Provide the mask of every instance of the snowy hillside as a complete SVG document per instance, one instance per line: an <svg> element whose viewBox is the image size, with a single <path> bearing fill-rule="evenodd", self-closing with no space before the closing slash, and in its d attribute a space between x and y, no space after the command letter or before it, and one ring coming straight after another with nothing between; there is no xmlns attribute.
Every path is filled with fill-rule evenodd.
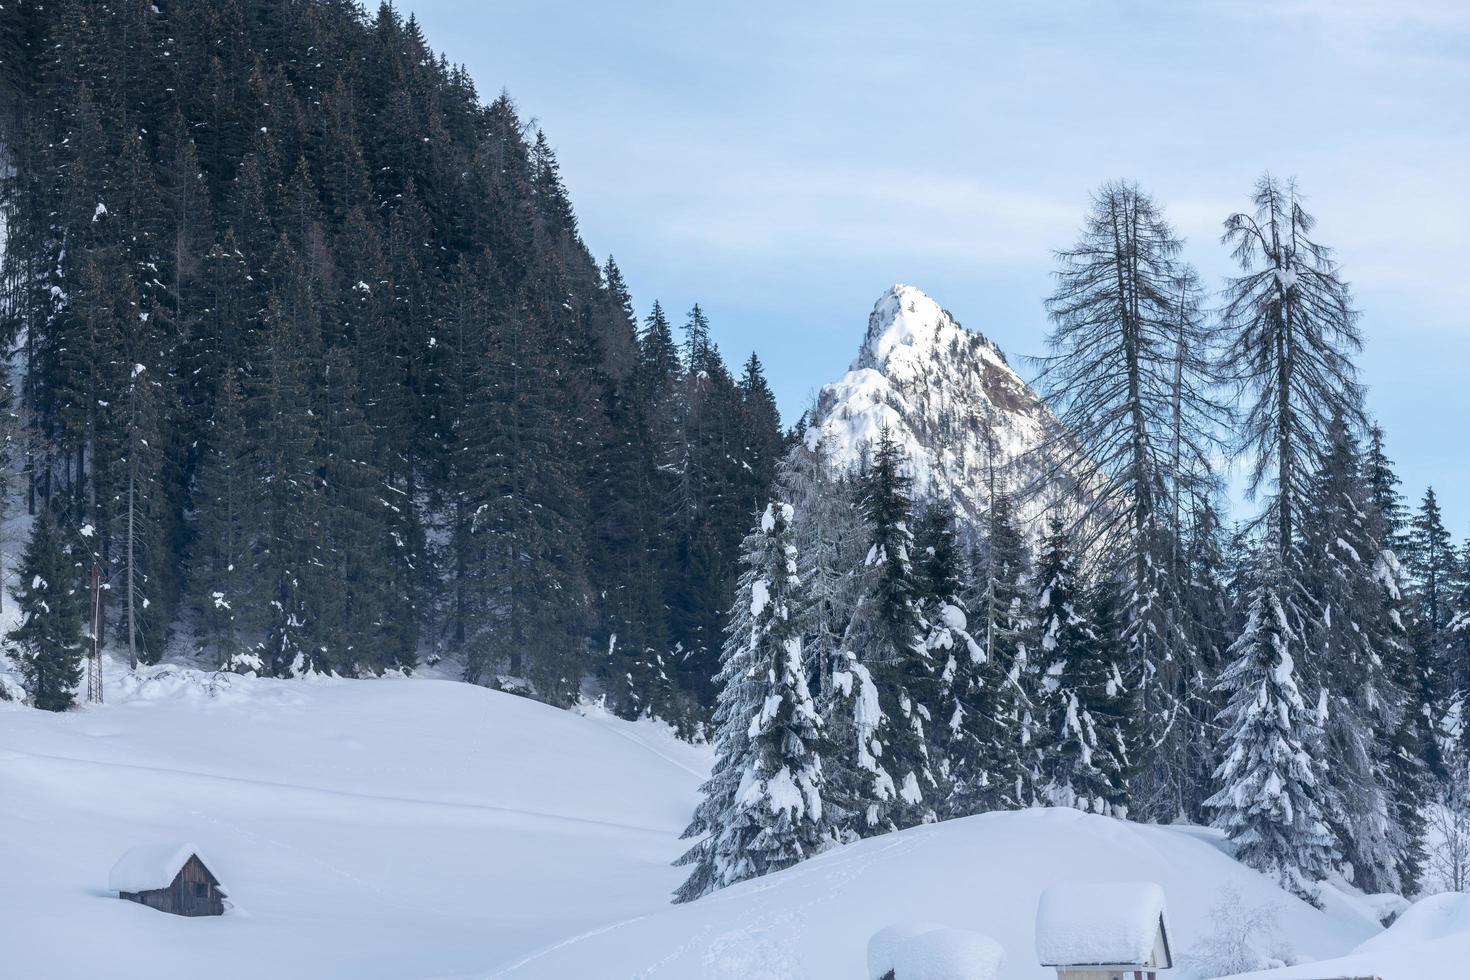
<svg viewBox="0 0 1470 980"><path fill-rule="evenodd" d="M487 975L496 965L609 921L662 909L683 874L671 866L709 756L650 725L584 717L471 685L427 680L270 681L160 667L145 672L143 682L111 685L107 705L59 714L0 704L0 976L55 979L199 976L202 963L215 978L394 978ZM183 919L120 901L107 889L109 869L134 844L196 841L237 908L219 919Z"/></svg>
<svg viewBox="0 0 1470 980"><path fill-rule="evenodd" d="M821 389L812 439L821 438L834 463L854 467L886 424L910 460L917 488L951 496L964 514L973 517L987 508L990 468L995 466L997 490L1019 490L1036 472L1035 460L1027 455L1043 444L1057 423L1049 408L1010 365L998 347L982 335L965 329L932 298L914 286L894 285L875 303L861 349L846 375ZM1035 517L1049 502L1042 495L1022 515Z"/></svg>
<svg viewBox="0 0 1470 980"><path fill-rule="evenodd" d="M862 975L864 946L872 931L897 921L919 919L990 933L1008 950L1007 979L1041 978L1032 950L1035 904L1042 889L1059 880L1155 880L1166 889L1177 949L1186 954L1210 942L1217 907L1233 887L1244 911L1269 909L1281 932L1268 952L1315 958L1339 956L1380 932L1366 903L1329 890L1325 912L1314 911L1227 857L1211 831L1133 825L1063 809L981 815L868 840L685 906L667 902L684 871L670 867L710 756L652 725L570 713L474 686L422 679L271 681L158 666L131 678L115 668L107 704L58 715L0 703L0 841L6 842L1 916L7 975L50 978L188 976L205 960L216 977L465 977L845 980ZM106 889L111 865L132 845L196 841L236 906L221 919L181 919L119 901ZM1386 980L1420 976L1377 967Z"/></svg>

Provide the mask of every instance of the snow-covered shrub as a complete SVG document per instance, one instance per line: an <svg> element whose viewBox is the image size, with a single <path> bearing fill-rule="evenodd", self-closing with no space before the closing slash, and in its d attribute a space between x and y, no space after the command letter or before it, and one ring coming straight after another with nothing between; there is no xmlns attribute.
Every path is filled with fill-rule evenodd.
<svg viewBox="0 0 1470 980"><path fill-rule="evenodd" d="M25 702L27 695L25 689L18 679L8 674L0 673L0 701L8 701Z"/></svg>
<svg viewBox="0 0 1470 980"><path fill-rule="evenodd" d="M1428 807L1428 849L1430 877L1425 883L1425 892L1443 891L1458 892L1470 890L1470 764L1458 757L1453 763L1450 779L1440 788L1439 798Z"/></svg>
<svg viewBox="0 0 1470 980"><path fill-rule="evenodd" d="M1238 888L1226 886L1207 917L1215 928L1188 953L1181 957L1182 963L1200 978L1220 977L1242 972L1275 968L1287 965L1291 954L1281 937L1277 924L1283 912L1279 904L1272 903L1246 908Z"/></svg>

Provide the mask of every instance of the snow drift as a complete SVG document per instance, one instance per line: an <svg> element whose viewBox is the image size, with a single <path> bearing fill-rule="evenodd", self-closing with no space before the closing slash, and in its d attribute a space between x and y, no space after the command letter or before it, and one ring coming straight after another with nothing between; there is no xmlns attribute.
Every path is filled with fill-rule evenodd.
<svg viewBox="0 0 1470 980"><path fill-rule="evenodd" d="M1385 980L1439 980L1470 975L1470 894L1450 893L1429 896L1413 904L1387 930L1362 943L1349 955L1306 966L1239 975L1239 980L1299 980L1303 978L1377 976Z"/></svg>

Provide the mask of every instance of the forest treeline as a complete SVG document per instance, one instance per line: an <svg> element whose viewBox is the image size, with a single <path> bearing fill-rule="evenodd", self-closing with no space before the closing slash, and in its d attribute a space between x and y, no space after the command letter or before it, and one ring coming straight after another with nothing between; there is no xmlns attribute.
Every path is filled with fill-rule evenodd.
<svg viewBox="0 0 1470 980"><path fill-rule="evenodd" d="M52 570L37 587L22 574L21 602L45 603L35 591L80 588L94 562L103 569L107 647L145 664L176 647L223 666L282 677L315 670L356 676L452 656L475 682L514 685L552 703L570 703L590 678L624 715L652 710L690 730L708 714L724 612L734 586L736 549L785 446L774 401L755 355L732 372L696 306L679 335L658 305L640 328L616 262L596 263L583 243L551 146L504 95L483 103L466 72L433 53L413 18L340 0L19 0L0 9L0 79L6 171L0 184L7 238L0 278L0 339L8 350L6 497L34 515L50 553L27 558ZM68 703L76 631L61 627L57 668L34 677L43 703Z"/></svg>
<svg viewBox="0 0 1470 980"><path fill-rule="evenodd" d="M1049 342L1039 381L1060 425L1025 470L1043 474L1023 485L1001 458L982 467L994 489L978 522L957 528L954 500L916 495L903 445L886 429L854 472L844 471L817 427L782 462L772 499L743 545L743 573L723 652L714 770L688 830L690 876L675 896L680 902L795 863L838 843L948 818L1030 806L1066 806L1115 817L1219 826L1240 858L1315 903L1319 882L1338 872L1364 891L1415 895L1428 884L1466 888L1470 836L1470 732L1462 721L1470 688L1470 544L1454 546L1431 488L1412 513L1401 495L1381 430L1367 414L1354 360L1363 343L1349 285L1292 183L1265 176L1222 232L1239 268L1218 295L1205 290L1159 205L1133 183L1109 183L1096 193L1076 244L1057 253ZM1227 527L1220 460L1242 461L1259 513ZM1023 528L1016 517L1046 500L1045 528Z"/></svg>

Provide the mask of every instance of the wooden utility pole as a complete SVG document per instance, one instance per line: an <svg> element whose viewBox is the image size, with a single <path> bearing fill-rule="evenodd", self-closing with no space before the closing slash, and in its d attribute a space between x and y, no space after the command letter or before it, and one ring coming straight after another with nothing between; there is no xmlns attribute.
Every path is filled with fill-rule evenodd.
<svg viewBox="0 0 1470 980"><path fill-rule="evenodd" d="M100 603L100 567L95 562L91 569L90 578L89 645L88 656L87 701L100 704L103 700L101 668Z"/></svg>

